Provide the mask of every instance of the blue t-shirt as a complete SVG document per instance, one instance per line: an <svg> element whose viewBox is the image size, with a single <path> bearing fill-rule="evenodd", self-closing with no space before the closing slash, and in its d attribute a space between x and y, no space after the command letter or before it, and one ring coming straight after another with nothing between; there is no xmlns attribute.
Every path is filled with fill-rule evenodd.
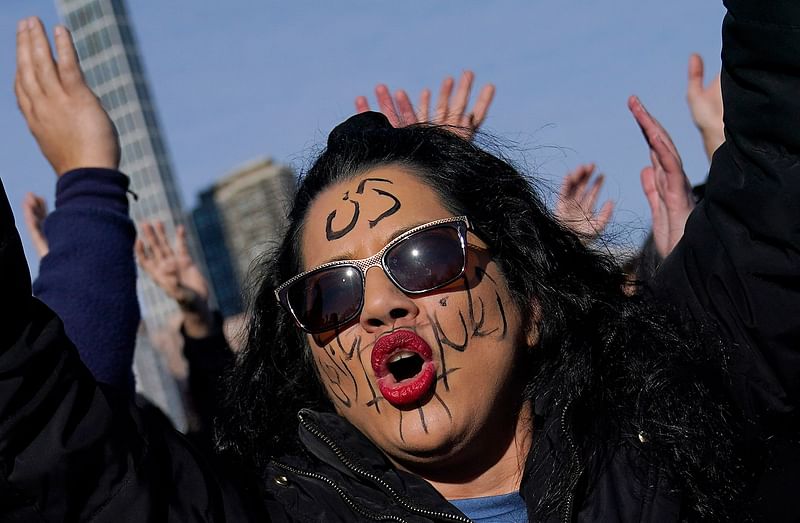
<svg viewBox="0 0 800 523"><path fill-rule="evenodd" d="M447 500L476 523L527 523L527 509L523 499L517 492L509 494L465 499Z"/></svg>

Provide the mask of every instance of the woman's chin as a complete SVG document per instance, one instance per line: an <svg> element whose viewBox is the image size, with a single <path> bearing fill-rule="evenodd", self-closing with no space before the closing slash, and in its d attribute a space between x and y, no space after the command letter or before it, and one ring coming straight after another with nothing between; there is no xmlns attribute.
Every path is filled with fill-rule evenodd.
<svg viewBox="0 0 800 523"><path fill-rule="evenodd" d="M427 464L449 458L456 450L460 439L456 433L453 423L448 417L426 419L424 426L416 411L403 413L404 420L402 434L402 438L399 431L392 438L391 450L383 446L384 450L390 453L395 460L411 463L423 463ZM412 416L418 417L413 423L408 418Z"/></svg>

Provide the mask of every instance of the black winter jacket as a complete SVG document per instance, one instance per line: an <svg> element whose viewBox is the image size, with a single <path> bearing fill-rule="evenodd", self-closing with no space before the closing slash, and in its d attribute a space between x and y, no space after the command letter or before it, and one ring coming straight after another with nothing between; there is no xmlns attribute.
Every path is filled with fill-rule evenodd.
<svg viewBox="0 0 800 523"><path fill-rule="evenodd" d="M307 455L277 459L256 482L222 470L161 421L152 419L113 392L96 383L80 361L55 314L31 296L27 269L7 199L0 189L0 300L3 322L0 332L0 520L5 521L367 521L469 521L422 479L394 469L379 450L341 417L302 411L299 436ZM731 394L761 436L768 435L772 443L760 474L759 495L765 520L788 521L800 519L800 452L797 408L800 389L800 321L800 166L800 4L794 0L727 0L728 13L723 26L723 84L727 141L714 156L705 198L688 220L685 236L657 276L655 295L683 309L699 322L714 321L734 351L730 365L734 378ZM620 443L608 463L589 485L582 484L579 466L562 511L553 520L606 521L676 521L685 518L681 489L640 456L642 443L634 437ZM538 460L537 474L527 476L521 490L530 508L547 483L548 460L571 459L571 442L564 429L569 413L563 410L545 422L529 460Z"/></svg>

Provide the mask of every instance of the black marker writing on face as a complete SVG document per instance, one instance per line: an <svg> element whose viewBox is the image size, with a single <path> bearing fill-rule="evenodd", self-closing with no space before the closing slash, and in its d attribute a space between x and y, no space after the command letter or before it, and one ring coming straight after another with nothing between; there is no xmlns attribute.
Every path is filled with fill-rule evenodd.
<svg viewBox="0 0 800 523"><path fill-rule="evenodd" d="M432 331L438 347L439 351L441 369L442 373L441 375L442 383L446 391L450 391L448 379L449 372L447 368L444 347L439 334L438 329L434 326L434 322L433 318L430 318L430 322L432 327Z"/></svg>
<svg viewBox="0 0 800 523"><path fill-rule="evenodd" d="M502 321L502 331L500 335L501 339L505 338L508 328L507 320L503 304L501 299L499 293L495 292L497 304L498 306Z"/></svg>
<svg viewBox="0 0 800 523"><path fill-rule="evenodd" d="M436 313L434 311L433 322L433 327L435 331L438 331L437 338L442 344L452 348L460 352L466 350L469 340L469 335L463 313L459 310L458 314L463 332L463 342L458 343L450 339L445 333Z"/></svg>
<svg viewBox="0 0 800 523"><path fill-rule="evenodd" d="M369 221L369 227L372 228L376 226L380 221L398 212L401 207L400 200L390 193L379 189L373 189L374 192L382 196L390 198L393 202L392 206L379 215L378 217Z"/></svg>
<svg viewBox="0 0 800 523"><path fill-rule="evenodd" d="M344 356L347 361L351 360L355 352L361 353L359 348L361 341L361 336L355 336L349 350L346 350L341 342L340 335L337 333L335 340L341 352Z"/></svg>
<svg viewBox="0 0 800 523"><path fill-rule="evenodd" d="M353 401L357 401L358 397L358 385L353 374L341 358L339 358L341 365L326 351L322 351L331 363L324 361L320 358L317 358L318 366L323 372L328 380L328 389L335 398L341 402L344 407L351 408ZM349 378L353 385L353 396L352 400L349 393L345 390L343 380Z"/></svg>
<svg viewBox="0 0 800 523"><path fill-rule="evenodd" d="M429 433L424 413L421 405L418 405L417 409L418 411L423 430L427 435Z"/></svg>
<svg viewBox="0 0 800 523"><path fill-rule="evenodd" d="M380 401L384 400L383 396L378 396L373 386L369 375L366 369L362 357L361 359L360 350L357 358L359 362L366 381L371 394L371 398L365 405L368 407L374 407L377 413L379 414L381 413L380 406Z"/></svg>
<svg viewBox="0 0 800 523"><path fill-rule="evenodd" d="M434 397L440 404L445 411L447 415L451 422L452 422L452 415L447 405L441 398L438 394L439 393L434 393Z"/></svg>
<svg viewBox="0 0 800 523"><path fill-rule="evenodd" d="M330 394L344 406L348 408L350 407L352 403L349 397L342 388L341 383L340 374L328 364L317 358L318 368L320 369L327 379L327 388Z"/></svg>
<svg viewBox="0 0 800 523"><path fill-rule="evenodd" d="M469 286L467 286L468 314L470 322L473 327L473 337L479 337L488 336L500 330L499 339L504 339L507 333L507 320L504 307L498 291L496 290L497 284L494 278L483 269L477 266L475 270L476 278L481 282L485 276L495 287L495 293L498 310L502 323L502 327L496 327L490 330L486 331L481 330L484 322L486 306L481 297L477 298L481 308L481 315L479 320L475 320L473 297Z"/></svg>
<svg viewBox="0 0 800 523"><path fill-rule="evenodd" d="M348 234L355 228L360 216L360 203L350 197L350 191L346 191L343 196L342 201L348 201L353 205L352 216L347 225L340 229L336 230L333 227L333 222L337 214L336 208L328 215L326 222L326 240L333 241L342 238ZM389 192L378 188L373 188L372 191L379 196L391 201L390 206L379 214L376 218L368 220L369 227L373 228L382 220L398 212L401 207L401 202L396 196ZM358 185L355 193L359 195L363 195L368 182L394 184L391 180L380 178L364 178Z"/></svg>
<svg viewBox="0 0 800 523"><path fill-rule="evenodd" d="M339 230L334 230L332 225L338 211L334 210L328 215L326 222L326 239L329 241L337 240L345 236L355 228L360 214L359 204L357 201L349 200L354 206L352 218L346 226ZM347 194L346 192L344 200L347 200Z"/></svg>

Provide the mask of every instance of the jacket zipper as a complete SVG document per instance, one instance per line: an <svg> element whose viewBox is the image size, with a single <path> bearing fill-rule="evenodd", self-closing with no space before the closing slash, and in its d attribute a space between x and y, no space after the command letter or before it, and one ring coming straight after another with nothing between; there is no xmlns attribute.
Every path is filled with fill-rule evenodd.
<svg viewBox="0 0 800 523"><path fill-rule="evenodd" d="M472 523L471 519L442 512L433 511L418 507L409 503L406 499L401 496L386 482L374 474L360 468L351 462L344 454L334 441L315 426L306 420L301 412L297 415L301 423L309 432L322 441L330 448L341 462L349 469L359 475L369 479L383 487L385 491L389 493L393 500L410 512L433 519L453 521L464 523Z"/></svg>
<svg viewBox="0 0 800 523"><path fill-rule="evenodd" d="M329 478L320 474L310 472L302 471L293 467L274 461L272 463L279 468L295 474L312 478L325 482L334 489L350 508L355 512L363 516L376 521L383 521L390 520L402 523L406 523L406 520L397 516L389 515L381 515L373 513L362 506L354 502L338 484Z"/></svg>
<svg viewBox="0 0 800 523"><path fill-rule="evenodd" d="M570 400L565 406L561 415L561 429L568 441L571 452L571 458L577 472L573 477L571 482L567 499L567 503L562 520L563 523L568 523L572 520L574 499L575 499L575 490L582 473L582 466L578 451L571 434L567 429L567 418L568 412L574 400Z"/></svg>

